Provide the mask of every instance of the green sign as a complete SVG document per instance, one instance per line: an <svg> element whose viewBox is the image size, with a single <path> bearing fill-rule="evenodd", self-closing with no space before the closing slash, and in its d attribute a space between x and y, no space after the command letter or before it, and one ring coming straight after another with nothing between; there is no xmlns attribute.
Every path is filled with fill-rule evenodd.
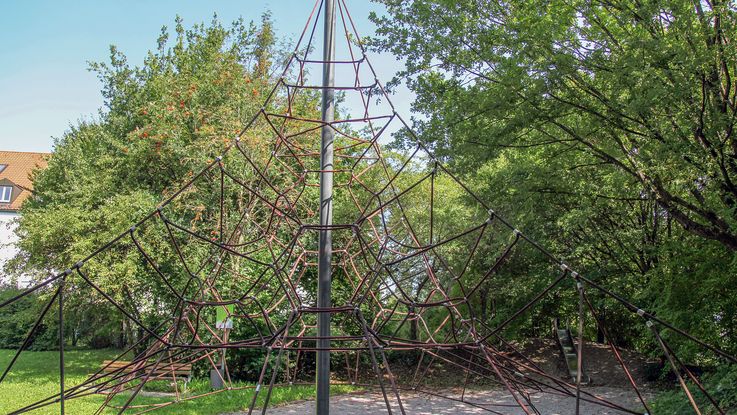
<svg viewBox="0 0 737 415"><path fill-rule="evenodd" d="M232 316L234 313L234 304L229 304L231 305L219 306L216 307L216 328L223 329L233 329L233 320Z"/></svg>

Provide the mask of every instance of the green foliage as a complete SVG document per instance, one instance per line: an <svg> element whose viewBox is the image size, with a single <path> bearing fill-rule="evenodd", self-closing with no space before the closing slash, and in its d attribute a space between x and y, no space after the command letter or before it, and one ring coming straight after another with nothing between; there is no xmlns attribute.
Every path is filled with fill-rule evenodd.
<svg viewBox="0 0 737 415"><path fill-rule="evenodd" d="M259 24L237 21L227 28L214 19L210 25L198 24L187 30L177 17L172 41L164 27L156 49L148 54L140 68L129 65L124 55L113 46L108 63L90 63L90 69L100 77L105 105L96 122L80 122L58 139L47 168L34 174L34 197L24 204L18 228L20 252L8 268L43 278L53 271L66 268L95 251L148 214L214 159L260 108L276 79L272 67L278 67L286 55L277 47L269 14L265 14ZM123 240L85 264L85 273L102 289L138 319L153 327L161 323L161 310L171 309L177 303L168 283L181 291L189 280L161 221L138 229L140 243L170 280L165 282L144 260L131 239ZM98 347L131 344L144 333L75 274L67 280L66 310L69 330L81 337L84 344ZM218 193L207 187L215 182L210 178L190 187L165 214L193 231L216 238L223 229L213 207L219 204ZM265 125L253 127L242 143L256 161L266 154L263 141L270 132ZM245 204L243 190L229 186L224 203L233 216ZM292 103L296 114L315 111L316 95L307 93ZM205 244L188 244L182 252L189 261L201 261L208 253ZM234 160L229 167L236 171L246 171L245 160ZM222 287L221 295L232 295L237 286ZM276 96L271 105L282 106L283 97ZM43 291L37 300L42 302L51 294ZM240 271L249 272L247 264Z"/></svg>
<svg viewBox="0 0 737 415"><path fill-rule="evenodd" d="M723 410L727 413L732 413L737 410L737 389L733 386L737 384L737 368L732 367L722 366L717 370L704 376L701 381L706 390L708 391ZM654 413L664 413L678 415L693 414L693 409L682 389L677 388L658 395L652 404L652 409ZM711 403L699 390L692 382L688 382L688 386L697 403L702 410L704 414L715 414L719 413L714 408Z"/></svg>
<svg viewBox="0 0 737 415"><path fill-rule="evenodd" d="M12 348L16 349L20 347L42 311L44 304L40 302L38 296L32 294L7 306L0 315L0 348ZM46 350L58 347L58 321L52 317L56 314L51 313L51 318L45 318L33 334L27 349L34 350ZM5 301L21 293L21 289L6 287L0 289L0 301Z"/></svg>
<svg viewBox="0 0 737 415"><path fill-rule="evenodd" d="M420 137L499 213L585 275L704 340L736 354L737 295L735 288L737 236L736 191L732 184L737 177L737 147L734 134L737 50L730 46L737 21L735 2L697 3L682 0L602 3L578 1L413 0L381 0L389 15L371 17L380 26L372 47L404 57L406 68L392 83L404 81L417 96L412 108L425 117L416 117L414 126ZM508 272L497 276L489 289L490 302L512 310L551 279L548 269L537 266L535 258L519 252ZM595 308L618 343L655 355L661 354L639 318L609 299L588 290ZM544 334L550 317L575 318L575 297L570 285L547 297L511 330L510 335ZM714 364L714 356L667 330L664 335L681 357L696 364ZM393 145L402 149L410 143L402 135ZM597 330L589 318L587 333Z"/></svg>

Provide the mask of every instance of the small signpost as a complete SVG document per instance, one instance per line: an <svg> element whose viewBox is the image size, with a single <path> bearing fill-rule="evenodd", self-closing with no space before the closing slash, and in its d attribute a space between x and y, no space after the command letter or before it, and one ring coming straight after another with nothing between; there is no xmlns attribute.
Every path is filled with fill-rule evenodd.
<svg viewBox="0 0 737 415"><path fill-rule="evenodd" d="M216 315L215 324L216 328L224 331L222 338L223 343L228 341L229 332L233 327L234 304L222 306L216 306ZM212 369L210 375L211 387L215 390L224 388L225 364L225 354L226 350L224 347L221 351L221 355L220 368Z"/></svg>

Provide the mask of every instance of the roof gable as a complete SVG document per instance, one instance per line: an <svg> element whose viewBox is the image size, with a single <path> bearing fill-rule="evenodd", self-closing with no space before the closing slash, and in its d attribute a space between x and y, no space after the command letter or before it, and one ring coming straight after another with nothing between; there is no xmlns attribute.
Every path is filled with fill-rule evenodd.
<svg viewBox="0 0 737 415"><path fill-rule="evenodd" d="M30 176L35 169L46 167L49 153L22 152L6 151L0 151L0 166L4 164L5 168L0 168L0 183L7 185L11 182L14 186L13 193L13 197L10 203L0 203L0 210L18 210L25 199L30 196L33 186Z"/></svg>

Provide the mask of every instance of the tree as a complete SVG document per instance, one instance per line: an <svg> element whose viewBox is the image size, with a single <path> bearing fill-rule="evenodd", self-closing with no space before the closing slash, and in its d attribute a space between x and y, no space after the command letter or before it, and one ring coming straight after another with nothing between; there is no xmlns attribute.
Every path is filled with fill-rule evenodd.
<svg viewBox="0 0 737 415"><path fill-rule="evenodd" d="M215 17L210 25L199 24L185 30L181 19L177 18L172 42L164 26L156 50L149 52L141 68L129 65L124 55L112 45L109 62L89 64L102 83L105 105L96 121L78 123L55 142L55 150L46 169L35 173L34 197L22 206L18 230L20 252L11 265L17 271L34 274L42 278L57 270L64 269L106 243L156 208L157 204L177 190L209 161L214 159L260 108L276 79L272 66L278 67L287 54L276 48L270 15L265 14L259 25L238 20L229 28L223 27ZM127 243L99 255L85 266L96 283L142 321L157 322L163 309L171 308L175 300L164 281L143 261L134 244ZM134 342L142 333L78 278L70 278L67 305L72 312L67 322L96 328L85 332L88 344L100 333L101 324L110 325L110 341L120 346ZM203 187L187 193L171 214L194 231L217 238L222 228L214 208L218 203L217 196ZM177 254L162 229L140 229L143 246L156 254L156 260L161 269L171 271L172 284L183 287L189 277L177 269ZM257 160L267 152L263 142L270 133L265 126L253 128L244 139L244 144ZM305 94L294 103L295 111L316 111L316 95ZM244 202L243 190L229 189L226 201L236 211ZM201 260L208 252L201 244L187 251L188 259ZM270 104L277 108L284 103L284 97L276 97ZM245 238L247 230L235 237Z"/></svg>
<svg viewBox="0 0 737 415"><path fill-rule="evenodd" d="M392 17L374 18L386 40L381 48L406 56L407 68L403 75L416 76L410 85L424 97L414 107L425 114L453 112L453 117L434 117L418 126L429 135L442 138L434 142L441 151L464 146L555 146L559 151L579 152L600 170L615 170L655 201L689 232L722 243L731 250L737 250L734 207L737 189L734 185L737 151L734 135L737 86L734 82L736 53L731 44L737 18L734 2L695 3L688 1L646 2L526 1L506 3L478 0L450 2L428 0L408 2L384 0ZM486 126L475 137L450 134L456 130L473 124Z"/></svg>
<svg viewBox="0 0 737 415"><path fill-rule="evenodd" d="M388 9L388 16L371 16L380 27L372 47L404 57L406 68L393 83L405 80L417 96L413 109L424 116L413 121L420 136L498 210L562 257L575 258L576 264L589 275L709 339L734 350L735 315L735 301L714 295L715 287L734 286L734 252L737 248L734 180L737 173L734 127L737 113L735 74L737 51L732 45L737 19L735 2L646 1L511 1L378 0ZM640 330L629 329L629 342L638 342ZM621 311L606 316L629 325ZM682 289L699 281L699 291ZM602 301L596 301L602 312L609 306Z"/></svg>

